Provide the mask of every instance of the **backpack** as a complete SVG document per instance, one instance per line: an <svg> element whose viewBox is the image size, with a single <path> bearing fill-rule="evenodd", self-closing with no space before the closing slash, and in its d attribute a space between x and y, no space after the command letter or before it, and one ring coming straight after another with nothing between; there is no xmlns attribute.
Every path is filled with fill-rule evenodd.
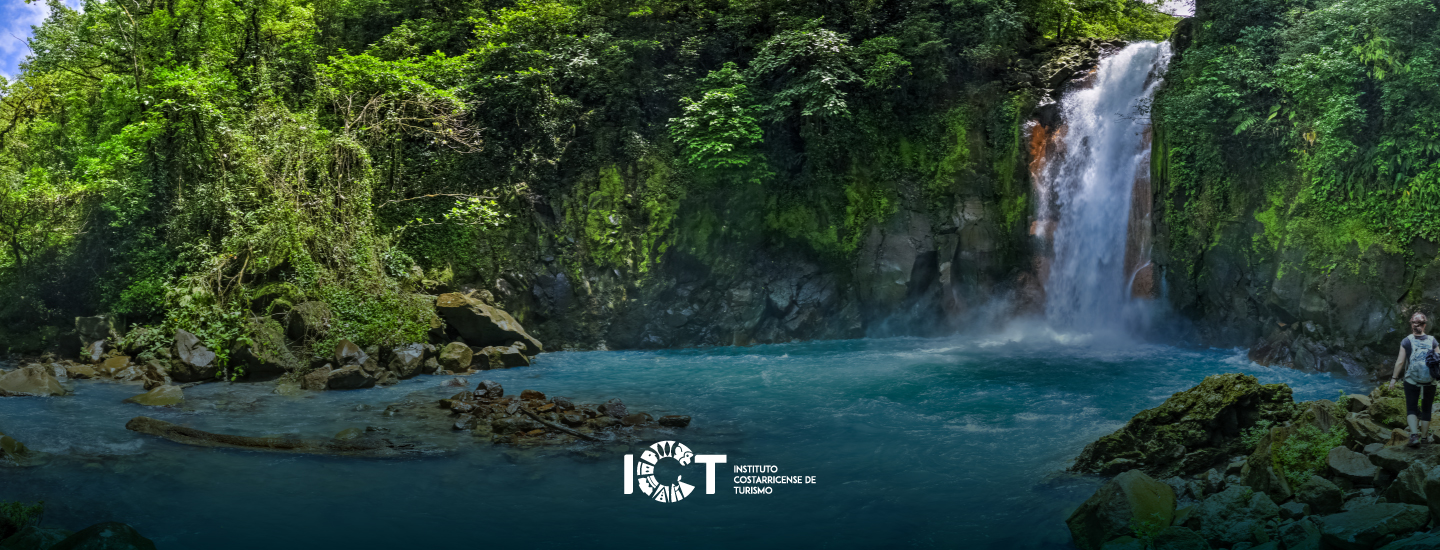
<svg viewBox="0 0 1440 550"><path fill-rule="evenodd" d="M1432 380L1440 380L1440 352L1437 352L1440 345L1432 346L1426 355L1425 360L1426 365Z"/></svg>

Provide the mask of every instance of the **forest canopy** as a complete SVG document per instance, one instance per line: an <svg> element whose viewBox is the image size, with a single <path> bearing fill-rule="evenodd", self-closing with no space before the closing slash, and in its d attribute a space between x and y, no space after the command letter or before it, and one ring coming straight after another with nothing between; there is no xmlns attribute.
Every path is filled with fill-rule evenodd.
<svg viewBox="0 0 1440 550"><path fill-rule="evenodd" d="M1014 101L994 81L1014 60L1048 44L1078 38L1165 39L1176 20L1141 0L904 0L843 2L612 0L234 0L86 0L78 11L50 0L51 17L35 29L20 75L0 84L0 320L7 334L60 330L72 315L115 312L135 327L186 328L221 352L248 340L269 317L299 301L323 301L334 314L331 337L381 344L420 339L432 314L415 295L454 280L491 278L536 240L570 243L560 261L570 269L607 268L641 277L674 245L705 255L723 253L719 239L798 243L820 257L844 258L867 227L889 216L901 191L893 181L924 180L941 193L962 173L986 172L975 149L1015 133Z"/></svg>

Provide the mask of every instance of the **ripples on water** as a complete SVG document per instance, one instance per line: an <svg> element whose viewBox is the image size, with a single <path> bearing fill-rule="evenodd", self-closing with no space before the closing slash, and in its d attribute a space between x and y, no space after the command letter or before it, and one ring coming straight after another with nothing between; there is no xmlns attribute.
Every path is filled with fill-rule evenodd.
<svg viewBox="0 0 1440 550"><path fill-rule="evenodd" d="M693 465L678 472L698 490L680 503L662 504L622 492L622 454L641 450L612 446L533 451L470 442L467 433L446 434L439 443L456 451L431 457L393 460L327 458L185 447L123 430L126 419L143 414L215 431L253 435L291 433L324 438L348 427L388 426L404 431L403 419L382 416L386 404L407 399L440 399L457 389L439 387L442 377L419 377L388 388L287 397L270 393L270 384L210 384L188 389L185 410L159 411L120 402L138 387L82 382L71 398L0 398L0 430L57 457L40 468L0 470L0 499L47 500L47 523L76 529L101 520L125 520L165 549L382 548L570 542L596 548L674 543L686 547L861 547L1072 548L1062 515L1092 494L1100 480L1062 473L1084 445L1213 373L1242 372L1293 386L1297 400L1327 398L1359 388L1355 381L1256 366L1234 350L1189 350L1159 345L1093 341L1050 333L979 338L878 339L677 351L547 353L533 367L485 373L512 393L529 388L587 403L620 396L631 410L693 415L694 423L673 436L700 454L728 454L717 475L717 495L704 495L704 466ZM815 475L815 485L777 485L771 495L735 495L731 481L735 464L776 465L781 475Z"/></svg>

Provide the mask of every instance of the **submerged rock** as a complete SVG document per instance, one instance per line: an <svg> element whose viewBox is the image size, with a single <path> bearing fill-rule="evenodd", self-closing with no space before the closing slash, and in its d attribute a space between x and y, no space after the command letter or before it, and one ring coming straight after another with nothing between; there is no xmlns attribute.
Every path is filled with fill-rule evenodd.
<svg viewBox="0 0 1440 550"><path fill-rule="evenodd" d="M1173 489L1138 470L1130 470L1119 475L1109 481L1072 513L1066 521L1076 545L1082 550L1099 550L1105 542L1120 536L1132 535L1134 526L1150 521L1159 527L1169 526L1173 519L1176 501Z"/></svg>
<svg viewBox="0 0 1440 550"><path fill-rule="evenodd" d="M9 372L0 377L0 396L10 395L15 396L51 396L64 395L66 391L52 370L39 365L31 365Z"/></svg>
<svg viewBox="0 0 1440 550"><path fill-rule="evenodd" d="M179 386L167 385L155 388L146 393L126 399L125 402L133 403L146 406L175 406L180 404L184 398L182 389Z"/></svg>
<svg viewBox="0 0 1440 550"><path fill-rule="evenodd" d="M36 526L28 526L0 542L0 550L47 550L52 548L60 542L74 534L74 532L68 530L55 528L43 528Z"/></svg>
<svg viewBox="0 0 1440 550"><path fill-rule="evenodd" d="M668 415L660 417L659 422L660 426L682 428L688 426L691 421L691 417L684 415Z"/></svg>
<svg viewBox="0 0 1440 550"><path fill-rule="evenodd" d="M1209 376L1197 386L1174 395L1159 406L1139 413L1120 429L1088 445L1070 469L1078 472L1108 475L1131 468L1138 468L1153 476L1193 475L1202 472L1224 458L1248 451L1241 440L1241 431L1264 419L1278 423L1290 420L1294 413L1290 388L1283 384L1261 385L1254 376L1233 373Z"/></svg>
<svg viewBox="0 0 1440 550"><path fill-rule="evenodd" d="M117 522L107 522L94 525L77 532L52 546L50 550L156 550L153 542L139 534L135 529L125 524Z"/></svg>

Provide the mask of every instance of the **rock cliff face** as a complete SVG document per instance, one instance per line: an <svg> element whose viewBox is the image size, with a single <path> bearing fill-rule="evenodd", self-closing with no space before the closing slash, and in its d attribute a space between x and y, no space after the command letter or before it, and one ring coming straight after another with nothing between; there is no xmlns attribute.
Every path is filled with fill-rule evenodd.
<svg viewBox="0 0 1440 550"><path fill-rule="evenodd" d="M1029 131L1052 131L1063 121L1056 101L1064 89L1091 76L1101 54L1120 48L1123 42L1083 39L1033 50L1015 60L999 78L970 96L976 112L1007 113L965 136L969 167L956 174L944 197L926 191L927 182L899 179L883 185L898 192L893 210L864 229L853 252L839 256L817 252L792 239L756 238L742 242L710 242L701 247L674 245L647 271L564 261L583 243L554 238L567 223L562 208L538 209L528 237L531 248L515 253L499 278L456 282L454 291L486 290L492 303L510 312L551 349L653 348L749 344L896 335L939 335L986 324L1021 312L1038 312L1043 304L1043 261L1037 260L1044 245L1031 237L1035 196L1030 179L1032 156L1045 151L1031 147ZM681 221L673 237L677 243L706 239ZM726 212L725 221L739 225L745 217ZM682 210L679 217L704 215Z"/></svg>

